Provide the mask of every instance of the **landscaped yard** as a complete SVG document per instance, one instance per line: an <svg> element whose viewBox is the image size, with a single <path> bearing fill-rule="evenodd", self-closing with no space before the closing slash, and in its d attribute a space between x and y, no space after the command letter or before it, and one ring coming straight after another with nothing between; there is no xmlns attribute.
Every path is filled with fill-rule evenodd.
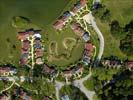
<svg viewBox="0 0 133 100"><path fill-rule="evenodd" d="M69 10L70 7L76 0L71 1L67 0L53 0L55 1L47 0L39 0L35 1L31 0L1 0L0 3L0 63L12 63L16 65L18 65L20 56L21 43L18 41L16 37L17 33L16 29L12 27L11 22L13 17L16 16L22 16L27 18L33 23L42 29L42 35L47 33L48 35L49 40L48 43L52 40L53 42L53 40L57 41L59 46L58 49L59 49L58 53L62 53L64 48L61 44L63 38L74 36L75 37L71 30L70 29L66 29L66 30L58 34L57 33L52 27L52 23L56 20L56 18L60 16L60 14L64 11ZM76 48L73 52L73 58L71 59L71 63L72 62L81 55L79 53L82 51L78 50L77 52ZM66 62L69 63L69 61ZM61 62L63 61L58 61ZM56 63L58 63L57 61Z"/></svg>
<svg viewBox="0 0 133 100"><path fill-rule="evenodd" d="M133 14L132 13L133 9L133 5L132 0L112 0L114 1L110 0L102 0L104 5L106 5L106 8L110 10L111 14L111 20L118 20L121 26L125 26L124 25L129 23L133 18ZM119 40L116 39L111 35L109 25L106 23L102 23L99 19L95 20L97 21L98 26L102 32L105 40L105 43L104 56L108 56L112 55L117 56L121 58L126 58L126 55L125 55L120 51L119 46ZM131 60L133 60L133 56L129 56L131 57L127 57Z"/></svg>

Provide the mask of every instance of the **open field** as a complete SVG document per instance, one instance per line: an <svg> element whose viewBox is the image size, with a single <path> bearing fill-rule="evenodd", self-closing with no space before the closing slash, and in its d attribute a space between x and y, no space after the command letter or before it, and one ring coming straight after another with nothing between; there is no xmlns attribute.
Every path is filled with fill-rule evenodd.
<svg viewBox="0 0 133 100"><path fill-rule="evenodd" d="M133 14L131 13L133 10L133 4L132 0L112 0L114 1L110 0L103 0L103 4L107 6L106 7L110 10L111 14L111 20L118 20L121 26L123 26L128 23L133 19ZM119 40L117 40L111 35L110 30L108 23L102 23L99 19L95 20L97 21L98 26L102 32L105 40L105 45L104 56L108 56L112 55L117 56L120 58L126 58L128 57L122 53L119 48ZM129 58L131 60L133 60L133 57L131 56L127 58Z"/></svg>
<svg viewBox="0 0 133 100"><path fill-rule="evenodd" d="M23 16L31 20L31 22L38 26L39 27L43 30L42 35L46 33L48 34L49 42L48 40L48 44L51 40L56 40L59 44L59 53L62 53L64 48L62 46L60 40L61 42L63 38L68 37L75 36L70 29L68 29L64 30L61 34L57 32L52 28L52 24L56 19L56 18L60 16L60 14L64 11L69 10L70 7L76 0L71 1L67 0L54 0L54 2L51 0L39 0L35 1L31 0L0 0L0 63L12 63L16 65L18 65L20 54L21 44L16 38L17 31L11 26L11 21L14 16ZM72 63L74 58L75 59L79 57L80 56L82 56L78 53L82 51L78 50L75 49L73 52L73 57L71 60ZM68 60L67 64L69 62Z"/></svg>
<svg viewBox="0 0 133 100"><path fill-rule="evenodd" d="M52 41L56 41L58 43L57 52L58 50L58 55L61 55L65 53L65 54L68 53L70 54L71 52L71 56L70 59L66 60L68 59L59 59L48 62L51 64L54 64L58 66L63 66L71 64L69 63L74 63L79 59L83 56L82 55L84 48L84 43L83 41L79 41L79 43L77 43L77 44L73 49L72 51L66 50L66 49L63 44L63 42L65 38L69 38L71 37L75 39L76 39L78 38L70 28L71 27L67 27L67 28L63 30L58 32L59 31L55 31L51 26L51 28L47 28L46 31L47 34L48 32L48 44L52 43L50 42ZM48 53L50 53L49 51ZM54 34L51 34L52 33Z"/></svg>

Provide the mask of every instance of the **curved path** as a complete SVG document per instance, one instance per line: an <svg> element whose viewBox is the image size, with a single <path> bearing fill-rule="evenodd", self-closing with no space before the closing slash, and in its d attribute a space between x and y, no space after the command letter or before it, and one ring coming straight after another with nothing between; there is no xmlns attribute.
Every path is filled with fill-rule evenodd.
<svg viewBox="0 0 133 100"><path fill-rule="evenodd" d="M73 83L74 86L78 88L85 94L88 99L89 100L93 100L93 95L96 93L93 91L91 91L86 88L83 83L85 81L89 78L90 78L92 73L90 73L90 74L83 78L78 80L75 80Z"/></svg>
<svg viewBox="0 0 133 100"><path fill-rule="evenodd" d="M93 16L91 12L89 13L84 16L83 15L83 20L84 20L89 24L91 24L97 34L100 41L100 45L99 52L97 59L98 63L100 61L104 51L104 38L102 34L102 33L97 26Z"/></svg>

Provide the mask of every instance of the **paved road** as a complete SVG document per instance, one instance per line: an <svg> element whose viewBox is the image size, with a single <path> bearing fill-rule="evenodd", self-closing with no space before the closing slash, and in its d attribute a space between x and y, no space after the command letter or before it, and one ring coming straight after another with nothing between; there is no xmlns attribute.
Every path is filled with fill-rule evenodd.
<svg viewBox="0 0 133 100"><path fill-rule="evenodd" d="M55 81L55 85L56 93L56 99L59 100L60 100L60 97L59 92L61 88L65 85L63 82Z"/></svg>
<svg viewBox="0 0 133 100"><path fill-rule="evenodd" d="M93 95L96 93L93 91L89 91L83 84L83 82L87 80L89 78L90 78L92 73L90 73L90 74L83 78L78 80L75 80L73 83L74 86L78 88L85 94L88 99L89 100L93 100Z"/></svg>
<svg viewBox="0 0 133 100"><path fill-rule="evenodd" d="M97 59L98 63L100 61L104 51L104 38L102 34L102 33L97 26L93 16L91 12L89 13L84 16L83 15L83 20L85 20L89 25L90 23L96 32L100 41L100 45L99 52Z"/></svg>

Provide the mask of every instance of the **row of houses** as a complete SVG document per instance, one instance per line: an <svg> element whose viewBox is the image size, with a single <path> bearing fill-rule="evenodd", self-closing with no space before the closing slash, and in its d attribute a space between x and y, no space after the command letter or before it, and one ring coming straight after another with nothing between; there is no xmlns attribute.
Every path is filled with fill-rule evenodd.
<svg viewBox="0 0 133 100"><path fill-rule="evenodd" d="M110 68L119 68L123 66L124 66L128 69L131 70L133 67L133 61L127 61L124 63L123 64L121 60L113 60L107 59L102 61L102 65Z"/></svg>
<svg viewBox="0 0 133 100"><path fill-rule="evenodd" d="M84 68L82 64L78 64L73 68L68 70L64 70L61 74L63 78L64 77L66 80L67 83L68 81L69 80L73 77L75 77L76 79L76 77L80 78L83 73Z"/></svg>
<svg viewBox="0 0 133 100"><path fill-rule="evenodd" d="M42 59L41 59L43 55L43 50L41 41L41 37L40 32L42 30L27 29L29 30L25 30L24 32L18 32L17 38L19 39L17 40L21 40L22 44L21 52L20 63L22 65L28 65L26 64L30 63L30 58L31 60L32 53L35 53L35 58L36 58L35 60L36 64L42 64ZM36 52L31 52L32 45L33 47L34 45L34 51Z"/></svg>
<svg viewBox="0 0 133 100"><path fill-rule="evenodd" d="M86 65L90 64L92 59L94 50L94 46L91 42L87 42L86 44L85 42L85 47L82 59L83 63Z"/></svg>
<svg viewBox="0 0 133 100"><path fill-rule="evenodd" d="M80 0L75 4L74 5L70 10L71 11L68 11L64 12L62 16L60 16L57 20L53 25L53 26L56 30L60 30L65 27L66 23L67 22L70 17L71 19L71 16L75 16L75 14L83 8L84 8L87 3L87 0Z"/></svg>
<svg viewBox="0 0 133 100"><path fill-rule="evenodd" d="M13 75L17 73L17 69L15 68L14 68L7 66L1 66L0 69L0 76L6 76Z"/></svg>
<svg viewBox="0 0 133 100"><path fill-rule="evenodd" d="M42 42L40 37L36 37L34 41L34 45L35 55L35 60L36 64L43 64L43 59L42 61L43 54L44 48L43 50Z"/></svg>
<svg viewBox="0 0 133 100"><path fill-rule="evenodd" d="M85 31L83 27L80 27L82 26L78 23L74 22L71 23L71 28L77 36L82 37L85 42L88 42L90 40L90 36L88 32L86 30Z"/></svg>

